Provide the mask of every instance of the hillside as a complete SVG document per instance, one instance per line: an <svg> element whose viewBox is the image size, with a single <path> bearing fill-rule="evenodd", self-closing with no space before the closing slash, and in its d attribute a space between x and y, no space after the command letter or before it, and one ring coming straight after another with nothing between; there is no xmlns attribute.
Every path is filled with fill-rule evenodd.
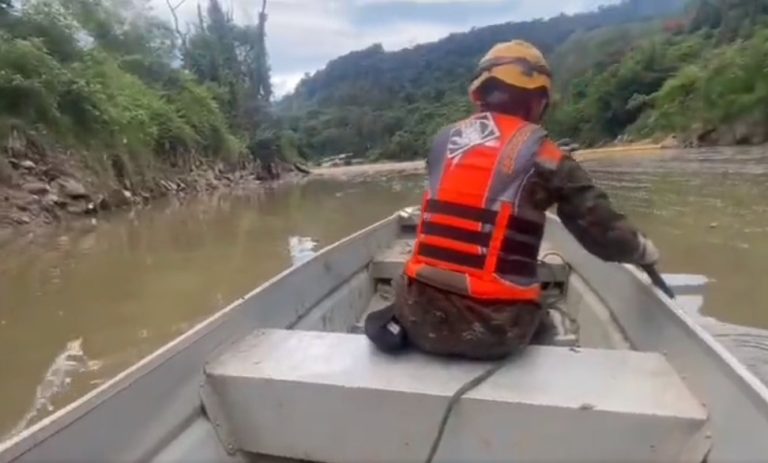
<svg viewBox="0 0 768 463"><path fill-rule="evenodd" d="M764 67L768 59L768 0L702 0L693 3L685 16L666 23L663 32L639 37L632 47L602 66L594 66L568 83L549 119L548 127L554 134L571 136L590 146L619 138L626 139L662 138L675 134L688 145L713 145L756 144L768 141L768 68Z"/></svg>
<svg viewBox="0 0 768 463"><path fill-rule="evenodd" d="M596 11L569 16L563 15L548 19L495 25L451 35L439 41L393 52L386 52L379 44L345 55L330 62L326 67L300 82L295 92L279 103L279 111L287 117L287 125L298 134L300 150L305 156L314 157L350 152L365 156L404 159L419 156L433 132L448 121L467 112L466 87L480 57L495 43L518 38L534 42L546 54L556 56L557 50L571 39L608 29L620 27L660 29L654 20L678 14L683 10L685 0L629 0L615 6L603 7ZM621 43L630 44L625 38Z"/></svg>
<svg viewBox="0 0 768 463"><path fill-rule="evenodd" d="M446 123L471 111L465 89L481 55L497 42L519 38L534 42L548 57L556 74L557 94L547 124L554 136L574 138L587 145L598 145L622 137L644 138L678 134L691 143L755 143L768 139L760 103L768 103L761 92L768 76L758 63L764 63L766 0L630 0L596 11L541 20L495 25L452 35L440 41L390 53L377 45L342 56L300 83L295 92L277 104L285 127L294 133L298 152L309 159L347 152L374 159L408 159L422 157L434 132ZM694 99L700 110L694 117L683 110ZM712 99L713 94L732 102L726 108ZM734 72L722 73L723 66L731 66Z"/></svg>

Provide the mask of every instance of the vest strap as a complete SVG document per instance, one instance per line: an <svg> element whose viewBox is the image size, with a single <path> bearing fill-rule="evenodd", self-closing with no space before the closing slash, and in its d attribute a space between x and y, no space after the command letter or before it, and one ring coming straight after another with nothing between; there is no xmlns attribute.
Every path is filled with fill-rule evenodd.
<svg viewBox="0 0 768 463"><path fill-rule="evenodd" d="M497 265L497 273L504 275L508 275L522 277L537 277L537 265L536 261L520 259L521 258L511 258L500 254Z"/></svg>
<svg viewBox="0 0 768 463"><path fill-rule="evenodd" d="M481 208L434 199L430 199L426 201L424 213L431 214L447 215L462 219L490 225L494 225L498 216L497 212L490 209Z"/></svg>
<svg viewBox="0 0 768 463"><path fill-rule="evenodd" d="M539 246L533 244L507 237L502 241L501 252L513 256L517 256L532 260L536 260L538 257Z"/></svg>
<svg viewBox="0 0 768 463"><path fill-rule="evenodd" d="M452 226L433 222L425 220L420 231L424 234L445 238L461 242L475 245L487 248L491 241L492 235L488 232L473 231Z"/></svg>
<svg viewBox="0 0 768 463"><path fill-rule="evenodd" d="M485 267L486 255L476 255L446 248L425 243L420 243L417 248L417 254L423 257L440 261L464 267L481 270Z"/></svg>
<svg viewBox="0 0 768 463"><path fill-rule="evenodd" d="M517 216L513 217L507 225L507 229L515 233L520 233L518 234L534 237L539 240L543 236L544 228L544 224L521 217Z"/></svg>

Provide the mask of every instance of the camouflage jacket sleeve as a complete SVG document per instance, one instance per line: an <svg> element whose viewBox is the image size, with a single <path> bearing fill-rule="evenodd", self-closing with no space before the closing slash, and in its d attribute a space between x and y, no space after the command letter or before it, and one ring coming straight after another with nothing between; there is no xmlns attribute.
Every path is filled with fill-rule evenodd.
<svg viewBox="0 0 768 463"><path fill-rule="evenodd" d="M571 156L563 154L552 141L546 140L542 146L542 152L536 165L537 180L546 192L550 203L557 204L557 213L564 225L570 232L589 252L606 261L633 263L638 259L640 252L639 232L628 220L625 216L614 209L607 194L594 184L587 172Z"/></svg>

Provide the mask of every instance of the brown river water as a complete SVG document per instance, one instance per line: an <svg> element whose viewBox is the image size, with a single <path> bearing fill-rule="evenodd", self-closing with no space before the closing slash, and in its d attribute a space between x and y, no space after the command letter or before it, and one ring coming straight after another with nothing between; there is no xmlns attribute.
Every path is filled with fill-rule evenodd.
<svg viewBox="0 0 768 463"><path fill-rule="evenodd" d="M419 175L377 174L377 178L317 179L241 195L226 194L178 202L159 202L146 209L99 218L98 224L80 223L57 228L50 235L20 239L0 247L0 438L55 411L135 362L275 274L318 249L419 200L424 182ZM599 184L607 189L617 205L647 232L663 251L663 272L703 274L710 278L703 312L724 322L768 329L768 162L768 147L749 149L724 149L606 157L584 162Z"/></svg>

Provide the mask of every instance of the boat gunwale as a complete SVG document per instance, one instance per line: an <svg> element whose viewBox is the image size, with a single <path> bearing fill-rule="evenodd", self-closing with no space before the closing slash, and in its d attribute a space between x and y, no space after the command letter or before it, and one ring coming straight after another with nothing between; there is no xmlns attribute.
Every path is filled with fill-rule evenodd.
<svg viewBox="0 0 768 463"><path fill-rule="evenodd" d="M274 283L294 273L301 271L315 261L321 259L334 250L344 246L365 235L398 221L400 217L400 211L389 216L323 248L313 256L300 264L289 267L205 319L183 334L170 341L75 401L63 407L56 412L4 441L0 441L0 462L11 461L23 455L42 442L86 416L97 407L118 393L131 386L135 381L165 364L181 352L215 330L239 310L246 310L245 302L257 296ZM299 314L291 323L301 320L314 307L308 307L305 311ZM204 363L209 359L202 359L200 372L203 376ZM210 354L213 355L224 346L219 346ZM235 343L238 339L230 339L227 344Z"/></svg>
<svg viewBox="0 0 768 463"><path fill-rule="evenodd" d="M549 214L548 236L558 244L558 249L577 274L581 275L594 294L609 308L617 324L621 326L631 346L637 350L653 350L663 354L696 396L708 408L713 428L714 445L708 461L752 461L762 458L768 450L768 442L755 439L744 426L765 429L768 425L768 387L733 354L672 300L649 282L647 277L634 266L601 264L598 258L588 253L564 227L556 216ZM733 422L741 421L741 426L733 427ZM718 439L723 439L724 445L718 445Z"/></svg>
<svg viewBox="0 0 768 463"><path fill-rule="evenodd" d="M765 384L755 375L732 353L728 350L707 331L701 326L672 299L658 288L654 286L640 269L633 265L627 264L618 265L632 275L639 282L646 292L650 292L652 297L661 302L668 312L673 315L674 319L694 335L693 338L702 341L705 347L718 357L742 380L749 390L757 394L768 417L768 385ZM566 259L570 266L574 268L594 293L602 299L603 290L593 284L591 279L584 276L578 267L589 265L576 262L572 259ZM626 325L619 319L615 319L633 348L637 349L636 345L628 335ZM549 220L559 223L561 229L566 230L559 217L548 211L547 215ZM611 305L606 303L612 315L616 318L616 312Z"/></svg>
<svg viewBox="0 0 768 463"><path fill-rule="evenodd" d="M651 283L641 270L632 264L619 264L622 268L634 276L639 282L643 283L641 287L650 292L654 298L664 303L665 308L673 315L677 321L683 324L685 328L693 332L695 338L699 339L721 359L748 385L750 389L758 393L768 413L768 386L756 376L732 353L699 324L684 310L677 306L677 302ZM581 276L584 281L597 296L602 298L603 289L596 288L591 279ZM565 229L560 218L550 212L547 212L548 219L559 223L561 227ZM569 265L575 269L578 275L584 275L579 270L580 263L574 264L573 260L566 259ZM627 329L620 320L615 320L625 334ZM638 348L628 336L627 338L634 350ZM607 305L611 312L611 315L615 317L616 313L611 306Z"/></svg>
<svg viewBox="0 0 768 463"><path fill-rule="evenodd" d="M673 300L658 288L647 282L640 270L628 264L623 264L626 270L635 275L637 279L645 283L648 291L652 291L657 298L662 301L677 321L681 323L695 335L693 339L699 339L735 373L745 384L748 390L757 394L759 399L758 403L762 404L767 417L768 415L768 386L764 383L753 373L730 351L726 348L701 326Z"/></svg>

